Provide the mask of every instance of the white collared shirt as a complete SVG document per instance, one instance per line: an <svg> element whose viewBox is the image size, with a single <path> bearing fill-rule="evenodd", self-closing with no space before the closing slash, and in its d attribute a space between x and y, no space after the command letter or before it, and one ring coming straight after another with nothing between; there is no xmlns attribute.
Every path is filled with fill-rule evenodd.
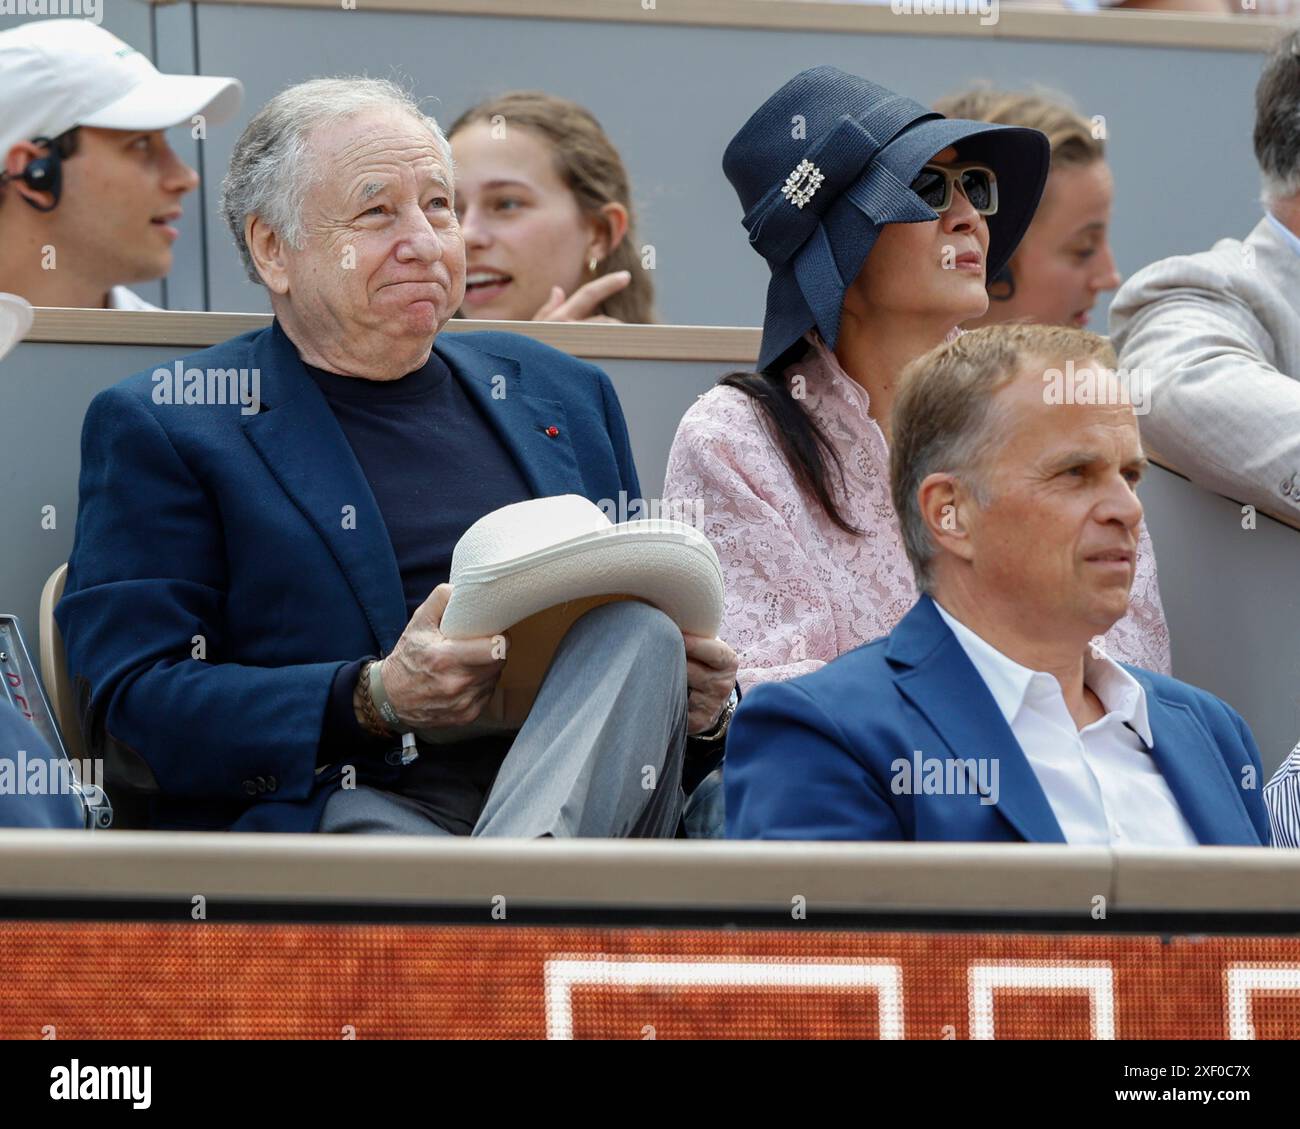
<svg viewBox="0 0 1300 1129"><path fill-rule="evenodd" d="M1266 216L1280 236L1296 254L1300 255L1300 237L1285 224L1270 212L1266 212Z"/></svg>
<svg viewBox="0 0 1300 1129"><path fill-rule="evenodd" d="M1198 842L1149 751L1153 744L1144 689L1122 666L1103 654L1085 654L1084 681L1106 708L1105 716L1080 730L1075 725L1056 677L1032 670L1006 657L936 603L936 607L984 681L1038 779L1069 845L1196 846Z"/></svg>

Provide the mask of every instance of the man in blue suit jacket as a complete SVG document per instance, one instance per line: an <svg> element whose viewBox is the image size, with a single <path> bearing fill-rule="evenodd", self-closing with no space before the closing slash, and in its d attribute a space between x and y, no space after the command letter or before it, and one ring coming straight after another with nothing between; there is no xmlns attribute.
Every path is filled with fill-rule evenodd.
<svg viewBox="0 0 1300 1129"><path fill-rule="evenodd" d="M1216 697L1171 678L1114 662L1100 649L1101 636L1126 612L1142 511L1135 488L1144 464L1134 413L1105 340L1077 329L999 325L968 333L908 366L894 411L890 475L905 544L923 594L890 635L845 654L809 676L751 688L733 721L727 747L727 828L730 838L1024 842L1117 845L1268 844L1259 752L1243 719ZM1064 400L1043 390L1066 372L1092 374L1092 393Z"/></svg>
<svg viewBox="0 0 1300 1129"><path fill-rule="evenodd" d="M464 296L465 251L452 203L450 156L437 125L391 83L325 79L281 92L250 122L233 155L222 206L250 276L270 290L274 324L122 382L95 398L85 419L76 543L58 616L89 743L106 751L108 783L148 797L146 823L175 828L495 835L673 835L679 818L685 735L705 732L723 712L735 675L734 653L719 641L684 637L663 614L637 601L607 605L581 618L564 639L519 738L455 738L489 701L504 661L489 639L451 641L439 634L452 550L461 533L483 514L525 498L574 493L594 501L641 496L625 423L611 384L601 370L526 338L495 332L436 337ZM411 761L398 749L400 732L446 729L450 738ZM386 722L371 699L373 664L398 724ZM644 788L645 766L654 765L657 788Z"/></svg>

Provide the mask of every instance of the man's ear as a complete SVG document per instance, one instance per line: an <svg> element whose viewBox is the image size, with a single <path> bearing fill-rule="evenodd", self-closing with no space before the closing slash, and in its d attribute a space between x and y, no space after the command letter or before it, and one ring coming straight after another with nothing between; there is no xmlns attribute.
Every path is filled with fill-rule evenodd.
<svg viewBox="0 0 1300 1129"><path fill-rule="evenodd" d="M258 216L250 214L245 219L244 236L254 265L266 286L272 293L282 295L288 292L289 284L285 242L277 232Z"/></svg>
<svg viewBox="0 0 1300 1129"><path fill-rule="evenodd" d="M949 473L933 473L925 478L918 489L918 500L921 514L932 540L937 548L967 561L972 559L971 527L977 507L974 498L957 477Z"/></svg>
<svg viewBox="0 0 1300 1129"><path fill-rule="evenodd" d="M34 159L50 156L48 150L29 141L21 141L12 146L5 156L3 167L16 194L34 203L43 211L51 210L55 204L53 192L34 190L21 179L21 175Z"/></svg>

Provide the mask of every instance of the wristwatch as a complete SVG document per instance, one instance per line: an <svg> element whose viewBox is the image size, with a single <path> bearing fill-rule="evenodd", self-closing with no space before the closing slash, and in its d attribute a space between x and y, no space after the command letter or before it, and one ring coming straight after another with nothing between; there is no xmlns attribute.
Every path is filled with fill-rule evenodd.
<svg viewBox="0 0 1300 1129"><path fill-rule="evenodd" d="M406 729L388 697L382 678L382 660L367 662L360 672L361 705L365 720L365 727L377 736L388 737L400 736L402 747L390 751L385 758L389 764L408 765L418 758L415 733Z"/></svg>
<svg viewBox="0 0 1300 1129"><path fill-rule="evenodd" d="M362 728L376 737L390 737L394 735L380 714L375 702L373 692L374 683L371 674L372 669L379 665L379 660L371 660L364 663L359 674L357 692L360 700Z"/></svg>
<svg viewBox="0 0 1300 1129"><path fill-rule="evenodd" d="M724 706L716 724L712 729L702 733L691 735L692 740L709 743L715 743L722 740L726 735L729 725L739 703L739 695L737 687L733 687L731 694Z"/></svg>
<svg viewBox="0 0 1300 1129"><path fill-rule="evenodd" d="M390 702L382 678L382 660L369 663L363 673L367 680L368 697L380 719L390 729L396 732L401 732L403 728L400 718Z"/></svg>

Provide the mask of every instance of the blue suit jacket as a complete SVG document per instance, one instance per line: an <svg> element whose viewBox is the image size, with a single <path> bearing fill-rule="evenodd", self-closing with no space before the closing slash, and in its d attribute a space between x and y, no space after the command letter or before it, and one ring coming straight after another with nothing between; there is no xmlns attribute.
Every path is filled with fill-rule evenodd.
<svg viewBox="0 0 1300 1129"><path fill-rule="evenodd" d="M344 433L279 323L184 358L184 367L260 369L261 411L244 415L239 405L177 406L154 402L152 372L140 373L97 395L88 409L83 430L79 513L65 596L56 609L87 738L106 753L107 780L155 792L148 821L153 827L314 831L327 796L338 786L339 768L317 773L317 753L331 680L345 662L392 650L407 622L402 582L380 511ZM536 497L576 493L593 500L641 497L626 427L612 384L602 370L520 335L484 332L437 336L435 350L498 432ZM358 780L384 781L393 770L357 764ZM345 507L355 507L354 528L345 528Z"/></svg>
<svg viewBox="0 0 1300 1129"><path fill-rule="evenodd" d="M1037 777L983 681L928 596L923 596L890 635L844 654L816 672L790 681L762 684L750 689L732 721L725 754L727 837L818 840L1015 841L1062 843L1066 841ZM1168 677L1125 665L1146 691L1154 759L1200 844L1261 845L1269 842L1259 754L1247 725L1233 709L1212 695ZM914 749L931 758L948 758L999 758L999 802L982 805L971 781L965 794L895 794L896 760L915 764Z"/></svg>

